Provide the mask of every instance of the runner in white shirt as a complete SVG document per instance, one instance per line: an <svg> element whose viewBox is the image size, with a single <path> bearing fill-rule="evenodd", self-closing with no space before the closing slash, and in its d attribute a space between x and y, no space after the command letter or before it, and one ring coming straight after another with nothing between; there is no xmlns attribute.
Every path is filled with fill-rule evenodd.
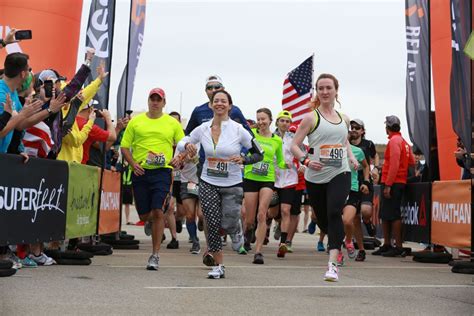
<svg viewBox="0 0 474 316"><path fill-rule="evenodd" d="M178 143L178 151L186 150L191 157L198 153L195 144L200 143L205 153L205 159L199 185L199 196L208 228L208 245L210 253L214 256L215 264L212 271L208 273L208 278L217 279L225 277L223 261L222 243L220 235L221 228L230 234L239 234L243 243L242 233L240 225L232 227L223 227L223 217L234 217L240 220L240 213L243 196L241 164L252 164L263 159L263 153L251 134L240 125L229 118L229 114L232 104L232 99L229 93L225 91L217 91L212 94L210 105L213 111L214 116L212 120L204 123L192 131L191 134ZM240 155L242 146L250 150L251 155L244 157ZM227 223L239 223L239 221L232 220Z"/></svg>
<svg viewBox="0 0 474 316"><path fill-rule="evenodd" d="M275 134L281 137L283 141L283 153L286 164L292 168L285 169L275 168L276 177L275 186L279 199L279 207L281 218L280 228L281 232L280 241L280 246L276 255L280 258L283 258L288 250L287 239L290 226L290 211L295 200L296 188L298 181L298 172L294 162L294 157L291 151L291 146L294 134L287 131L292 121L292 114L288 111L281 111L278 115L276 121L277 130L276 130Z"/></svg>
<svg viewBox="0 0 474 316"><path fill-rule="evenodd" d="M190 251L193 254L199 254L200 248L199 240L197 236L197 232L196 217L202 217L202 214L198 214L199 203L197 203L198 199L198 187L199 179L197 175L197 165L199 162L199 156L189 157L186 151L181 152L177 151L181 157L182 155L183 163L180 170L181 182L180 195L186 215L186 225L192 244ZM197 151L199 152L200 147L198 144Z"/></svg>

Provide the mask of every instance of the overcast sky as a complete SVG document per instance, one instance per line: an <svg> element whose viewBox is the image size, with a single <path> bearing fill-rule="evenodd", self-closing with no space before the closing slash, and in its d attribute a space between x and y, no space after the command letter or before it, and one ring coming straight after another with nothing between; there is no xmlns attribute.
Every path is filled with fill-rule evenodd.
<svg viewBox="0 0 474 316"><path fill-rule="evenodd" d="M365 122L368 138L378 143L386 143L384 124L385 116L394 114L400 117L404 134L408 140L406 125L405 97L406 55L404 1L253 1L175 1L147 0L144 42L138 68L132 104L132 110L146 110L148 90L159 85L167 92L167 111L180 111L180 93L183 97L181 110L183 117L189 117L194 107L207 101L204 89L205 77L211 74L217 74L221 76L227 89L246 117L254 119L256 109L264 106L270 108L275 115L281 110L282 86L285 75L312 54L315 54L314 77L324 72L332 73L339 79L340 85L339 95L342 106L340 110L351 118L360 118ZM111 77L111 94L109 107L114 113L118 85L126 60L129 11L130 5L128 0L117 0L115 31ZM90 0L84 1L80 47L85 43L85 31L89 14Z"/></svg>

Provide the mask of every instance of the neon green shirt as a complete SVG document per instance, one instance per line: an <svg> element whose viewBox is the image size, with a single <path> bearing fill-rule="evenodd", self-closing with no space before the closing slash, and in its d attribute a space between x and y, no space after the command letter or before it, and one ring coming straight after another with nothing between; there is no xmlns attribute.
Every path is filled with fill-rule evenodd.
<svg viewBox="0 0 474 316"><path fill-rule="evenodd" d="M358 171L353 168L351 163L350 165L351 171L351 191L353 191L358 192L359 190ZM360 166L359 168L362 168L362 163L365 159L365 155L363 151L363 150L356 146L352 145L351 144L352 151Z"/></svg>
<svg viewBox="0 0 474 316"><path fill-rule="evenodd" d="M154 119L149 118L145 112L133 118L128 124L123 136L121 143L121 147L131 149L133 158L137 162L145 169L172 168L169 164L172 158L173 152L173 147L184 137L184 133L180 124L177 120L165 113L161 117Z"/></svg>
<svg viewBox="0 0 474 316"><path fill-rule="evenodd" d="M280 169L286 169L286 163L284 159L282 145L282 139L278 136L274 134L270 137L264 137L260 135L256 129L252 129L253 132L257 141L261 146L264 151L264 155L263 160L252 165L245 166L244 172L244 178L255 181L264 182L275 182L275 168L274 164L276 156L276 159L277 164Z"/></svg>

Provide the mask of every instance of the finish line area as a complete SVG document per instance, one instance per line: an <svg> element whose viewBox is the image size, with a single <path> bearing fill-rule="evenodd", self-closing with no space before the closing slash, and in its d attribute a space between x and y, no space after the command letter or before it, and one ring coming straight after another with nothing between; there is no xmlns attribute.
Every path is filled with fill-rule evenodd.
<svg viewBox="0 0 474 316"><path fill-rule="evenodd" d="M295 237L294 252L282 260L276 257L278 243L271 238L269 245L264 247L265 265L255 265L251 263L253 255L239 255L231 251L230 245L225 247L226 278L218 280L205 279L209 268L202 264L202 252L198 255L191 255L186 233L179 234L180 249L174 250L166 249L166 240L160 252L160 269L156 271L145 271L145 264L151 248L151 240L143 234L143 226L122 226L140 241L140 250L115 250L111 256L95 256L90 266L69 266L57 265L32 269L22 269L12 277L2 279L0 286L2 311L7 314L23 314L29 312L40 314L132 314L158 314L162 315L208 313L227 315L232 314L260 314L291 313L295 315L334 314L350 313L355 315L382 312L393 314L409 311L417 314L447 315L470 315L474 309L474 278L469 275L451 273L449 265L425 264L412 261L411 257L399 258L387 258L368 254L366 262L357 262L346 258L344 266L340 268L340 278L338 283L323 282L322 276L327 264L327 254L315 251L317 236L299 233ZM419 248L418 244L410 243L411 248ZM200 234L201 243L204 247L204 236Z"/></svg>

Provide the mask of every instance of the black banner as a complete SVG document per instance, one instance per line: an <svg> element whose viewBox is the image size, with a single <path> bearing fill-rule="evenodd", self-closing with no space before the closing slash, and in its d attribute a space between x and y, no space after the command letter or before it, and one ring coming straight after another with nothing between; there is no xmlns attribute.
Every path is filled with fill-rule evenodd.
<svg viewBox="0 0 474 316"><path fill-rule="evenodd" d="M0 154L0 164L2 171L2 175L0 179L0 245L23 243L31 243L55 240L63 240L65 236L68 178L68 166L66 162L32 158L27 164L23 164L23 159L19 156L14 155Z"/></svg>
<svg viewBox="0 0 474 316"><path fill-rule="evenodd" d="M119 84L117 96L117 117L119 118L124 117L125 112L131 109L131 104L134 88L135 78L144 38L144 32L146 12L146 0L131 0L129 34L129 44L127 58L127 62Z"/></svg>
<svg viewBox="0 0 474 316"><path fill-rule="evenodd" d="M112 61L112 55L115 6L115 0L93 0L91 3L86 38L86 47L90 47L95 49L95 57L90 64L91 72L86 81L86 85L90 83L97 78L97 73L96 69L102 61L105 63L105 68L106 72L110 72ZM96 107L102 109L108 109L110 80L110 74L103 81L101 86L94 99L100 103Z"/></svg>
<svg viewBox="0 0 474 316"><path fill-rule="evenodd" d="M431 237L430 231L431 227L431 183L414 183L412 184L407 184L401 206L402 224L403 240L415 242L430 243Z"/></svg>
<svg viewBox="0 0 474 316"><path fill-rule="evenodd" d="M406 112L409 134L412 141L424 155L426 162L429 166L430 148L429 126L430 112L430 46L429 19L428 0L406 0L406 34L407 56L406 97Z"/></svg>
<svg viewBox="0 0 474 316"><path fill-rule="evenodd" d="M471 147L471 90L470 59L464 54L463 50L471 32L471 25L470 16L471 10L470 5L471 1L463 0L451 0L452 60L450 89L452 120L453 128L462 141L468 152Z"/></svg>

